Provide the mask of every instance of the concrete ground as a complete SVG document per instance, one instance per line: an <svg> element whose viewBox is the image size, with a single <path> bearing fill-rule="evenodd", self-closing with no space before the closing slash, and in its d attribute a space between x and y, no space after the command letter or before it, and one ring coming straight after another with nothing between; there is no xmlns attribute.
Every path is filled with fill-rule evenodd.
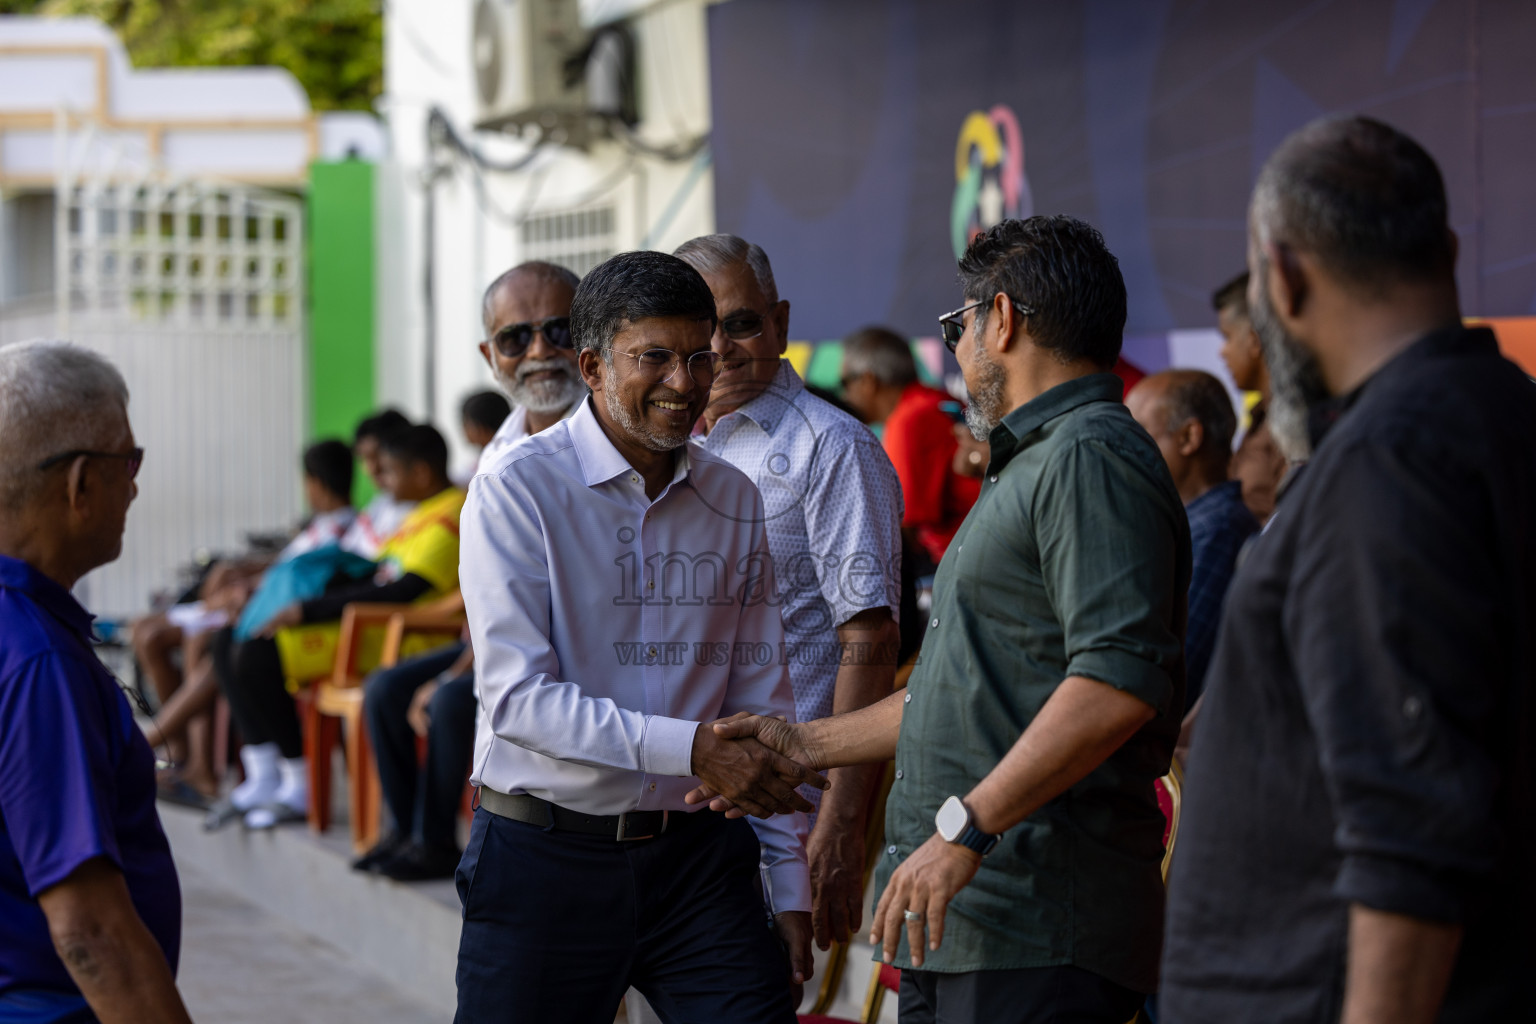
<svg viewBox="0 0 1536 1024"><path fill-rule="evenodd" d="M180 863L184 907L183 932L178 984L193 1021L223 1024L271 1024L276 1021L322 1021L328 1024L441 1024L452 1018L452 1007L434 1010L399 992L339 950L309 936L227 890L190 864Z"/></svg>

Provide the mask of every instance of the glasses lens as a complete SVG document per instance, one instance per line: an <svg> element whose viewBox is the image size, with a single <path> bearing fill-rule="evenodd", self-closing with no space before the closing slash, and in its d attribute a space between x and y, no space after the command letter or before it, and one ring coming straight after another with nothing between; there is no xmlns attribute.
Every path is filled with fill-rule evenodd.
<svg viewBox="0 0 1536 1024"><path fill-rule="evenodd" d="M516 358L524 354L530 344L533 332L533 325L526 323L520 323L507 326L498 331L494 339L494 347L503 358Z"/></svg>
<svg viewBox="0 0 1536 1024"><path fill-rule="evenodd" d="M722 332L727 338L737 341L749 340L762 334L764 321L763 317L755 314L744 314L727 318L721 325Z"/></svg>
<svg viewBox="0 0 1536 1024"><path fill-rule="evenodd" d="M963 333L963 325L954 320L940 320L942 338L946 345L953 351L957 345Z"/></svg>
<svg viewBox="0 0 1536 1024"><path fill-rule="evenodd" d="M551 346L564 349L569 349L573 347L573 341L569 317L556 317L545 320L541 326L541 331L545 339Z"/></svg>
<svg viewBox="0 0 1536 1024"><path fill-rule="evenodd" d="M652 382L659 382L668 378L675 372L675 353L665 349L653 349L642 352L637 358L637 364L643 375Z"/></svg>
<svg viewBox="0 0 1536 1024"><path fill-rule="evenodd" d="M690 357L687 364L692 379L701 386L709 386L717 374L722 358L719 353L711 351L697 353Z"/></svg>
<svg viewBox="0 0 1536 1024"><path fill-rule="evenodd" d="M135 479L139 472L142 466L145 453L143 447L136 447L131 454L127 461L127 469L130 480Z"/></svg>

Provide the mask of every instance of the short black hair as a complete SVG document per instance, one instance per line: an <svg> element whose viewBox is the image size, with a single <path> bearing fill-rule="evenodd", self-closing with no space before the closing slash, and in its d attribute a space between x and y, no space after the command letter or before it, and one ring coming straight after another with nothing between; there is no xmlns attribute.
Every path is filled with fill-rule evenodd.
<svg viewBox="0 0 1536 1024"><path fill-rule="evenodd" d="M482 298L482 321L488 329L491 322L491 313L493 300L501 288L517 276L526 274L538 279L565 285L573 291L579 286L580 276L566 267L546 261L534 260L519 264L501 273L487 286Z"/></svg>
<svg viewBox="0 0 1536 1024"><path fill-rule="evenodd" d="M1245 270L1221 286L1212 294L1212 309L1218 313L1228 309L1245 318L1250 317L1247 295L1249 280L1249 272Z"/></svg>
<svg viewBox="0 0 1536 1024"><path fill-rule="evenodd" d="M360 421L355 429L354 444L361 442L365 437L380 440L387 435L409 427L411 424L408 418L394 408L387 408Z"/></svg>
<svg viewBox="0 0 1536 1024"><path fill-rule="evenodd" d="M1028 332L1036 345L1055 353L1064 364L1085 358L1104 370L1113 366L1120 354L1126 317L1126 290L1116 257L1109 251L1100 232L1082 220L1064 214L1005 220L974 238L959 261L959 278L967 300L991 303L1000 292L1036 311L1027 318ZM984 322L988 306L978 311L977 328Z"/></svg>
<svg viewBox="0 0 1536 1024"><path fill-rule="evenodd" d="M1435 160L1415 140L1386 124L1368 117L1348 116L1317 119L1288 137L1265 163L1255 186L1251 214L1261 240L1282 242L1313 254L1324 268L1342 280L1375 295L1394 284L1446 280L1454 274L1455 248L1450 229L1445 184Z"/></svg>
<svg viewBox="0 0 1536 1024"><path fill-rule="evenodd" d="M685 318L709 323L712 334L716 323L715 300L706 282L694 268L678 257L655 251L633 251L616 255L587 273L576 290L571 315L573 336L578 350L593 348L611 362L613 336L627 324L650 318Z"/></svg>
<svg viewBox="0 0 1536 1024"><path fill-rule="evenodd" d="M1199 457L1215 468L1224 470L1230 461L1233 441L1237 425L1236 413L1226 389L1216 377L1204 371L1189 369L1166 370L1170 379L1163 396L1167 427L1174 430L1192 418L1202 426L1203 439Z"/></svg>
<svg viewBox="0 0 1536 1024"><path fill-rule="evenodd" d="M306 447L302 457L302 464L305 475L314 479L332 495L345 502L350 502L354 475L354 462L352 450L346 443L337 439L325 439Z"/></svg>
<svg viewBox="0 0 1536 1024"><path fill-rule="evenodd" d="M461 405L461 422L479 426L493 432L499 428L510 413L510 405L508 399L499 391L486 390L470 394Z"/></svg>
<svg viewBox="0 0 1536 1024"><path fill-rule="evenodd" d="M423 462L440 478L446 479L448 474L448 447L441 433L429 424L416 424L380 437L380 450L403 462Z"/></svg>

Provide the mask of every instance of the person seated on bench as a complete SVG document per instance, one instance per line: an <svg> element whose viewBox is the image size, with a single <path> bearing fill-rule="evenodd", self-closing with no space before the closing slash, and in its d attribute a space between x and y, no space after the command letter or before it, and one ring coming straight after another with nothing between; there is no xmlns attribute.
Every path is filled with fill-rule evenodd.
<svg viewBox="0 0 1536 1024"><path fill-rule="evenodd" d="M284 606L245 642L229 641L219 676L234 720L246 745L241 754L248 778L210 811L208 827L217 827L242 814L248 828L266 828L283 821L303 819L308 808L307 773L298 718L292 693L300 683L330 674L339 641L339 620L346 605L355 602L406 604L438 598L458 588L459 547L458 519L466 494L447 480L447 445L440 433L429 425L415 425L381 438L381 480L397 500L418 503L382 549L373 578L333 587L321 596ZM378 661L377 637L372 649L358 655L359 669Z"/></svg>

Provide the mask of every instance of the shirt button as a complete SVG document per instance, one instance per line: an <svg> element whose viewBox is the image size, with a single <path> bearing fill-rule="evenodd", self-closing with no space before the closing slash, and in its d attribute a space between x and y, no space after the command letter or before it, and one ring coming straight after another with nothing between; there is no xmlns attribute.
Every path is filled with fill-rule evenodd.
<svg viewBox="0 0 1536 1024"><path fill-rule="evenodd" d="M887 854L891 855L895 855L897 852L897 848L894 844L887 847Z"/></svg>
<svg viewBox="0 0 1536 1024"><path fill-rule="evenodd" d="M904 703L910 703L913 695L909 692L904 695Z"/></svg>
<svg viewBox="0 0 1536 1024"><path fill-rule="evenodd" d="M938 627L940 619L936 617L931 620L930 627Z"/></svg>
<svg viewBox="0 0 1536 1024"><path fill-rule="evenodd" d="M649 656L654 657L656 656L658 652L656 646L652 646L648 648L648 652Z"/></svg>
<svg viewBox="0 0 1536 1024"><path fill-rule="evenodd" d="M631 483L638 483L638 477L633 474L630 478Z"/></svg>
<svg viewBox="0 0 1536 1024"><path fill-rule="evenodd" d="M654 589L654 579L652 579L647 581L647 585L648 589Z"/></svg>
<svg viewBox="0 0 1536 1024"><path fill-rule="evenodd" d="M989 477L989 482L996 483L998 480L998 476L994 474Z"/></svg>
<svg viewBox="0 0 1536 1024"><path fill-rule="evenodd" d="M897 769L895 773L895 778L899 780L904 777L904 773L902 769Z"/></svg>
<svg viewBox="0 0 1536 1024"><path fill-rule="evenodd" d="M656 784L657 783L653 782L649 784L649 788L652 792L656 790Z"/></svg>

